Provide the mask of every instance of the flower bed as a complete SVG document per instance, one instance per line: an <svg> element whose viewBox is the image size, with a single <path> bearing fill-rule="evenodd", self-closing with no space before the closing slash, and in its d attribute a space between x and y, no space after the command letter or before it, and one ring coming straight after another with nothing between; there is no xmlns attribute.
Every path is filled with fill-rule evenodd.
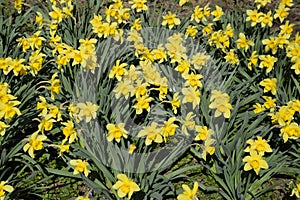
<svg viewBox="0 0 300 200"><path fill-rule="evenodd" d="M271 4L271 0L256 0L248 4L236 2L236 7L224 10L221 5L196 5L184 0L169 2L139 0L85 1L18 1L2 2L0 9L0 147L1 151L0 170L0 199L138 199L257 199L294 197L300 198L299 166L300 106L300 35L288 19L289 11L298 5L291 0L282 0Z"/></svg>

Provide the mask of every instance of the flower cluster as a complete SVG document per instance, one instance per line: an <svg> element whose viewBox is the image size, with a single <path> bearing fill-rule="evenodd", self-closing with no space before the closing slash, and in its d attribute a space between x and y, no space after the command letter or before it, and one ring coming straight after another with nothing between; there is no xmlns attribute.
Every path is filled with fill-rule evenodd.
<svg viewBox="0 0 300 200"><path fill-rule="evenodd" d="M215 145L214 147L215 139L214 140L212 136L213 136L214 132L213 130L209 129L205 126L196 126L195 129L197 134L195 138L195 141L204 141L204 143L205 144L201 145L202 153L202 157L206 162L206 158L207 152L209 155L213 155L215 151Z"/></svg>
<svg viewBox="0 0 300 200"><path fill-rule="evenodd" d="M297 123L298 118L299 120L300 106L300 101L298 100L292 100L287 103L287 105L280 106L280 107L272 112L268 113L271 117L272 123L277 124L280 126L280 135L283 139L285 143L287 140L292 139L298 139L300 136L300 128L299 123Z"/></svg>
<svg viewBox="0 0 300 200"><path fill-rule="evenodd" d="M11 92L8 84L6 83L0 83L0 120L3 120L1 121L0 122L0 136L4 136L7 128L11 127L8 125L9 123L15 115L21 115L21 113L20 111L16 106L22 103L18 101L17 102L17 97L14 96L10 94Z"/></svg>
<svg viewBox="0 0 300 200"><path fill-rule="evenodd" d="M253 103L255 95L244 101L245 94L258 92L261 97L254 107L254 117L265 119L259 113L268 112L266 116L285 142L300 139L300 102L296 88L286 92L288 84L299 87L300 61L300 33L293 35L293 25L287 18L293 5L292 0L281 0L272 11L267 7L271 0L255 0L247 9L243 19L226 19L227 15L220 6L207 4L203 7L197 5L192 11L191 15L184 19L174 10L166 10L162 13L152 12L146 0L113 0L103 4L86 18L79 19L72 0L50 0L47 8L30 14L35 17L31 25L24 27L24 33L16 34L11 42L15 47L17 53L4 52L0 60L0 73L4 75L4 81L12 80L12 84L28 80L37 85L36 92L40 93L38 99L35 92L31 102L25 97L33 106L32 125L35 131L29 132L24 141L23 151L33 158L45 147L52 147L58 150L58 156L68 161L68 165L72 167L74 176L82 172L87 177L93 175L90 170L97 170L98 176L109 182L97 183L112 196L131 199L133 194L141 190L146 193L150 187L142 181L139 185L137 176L129 178L124 173L118 174L114 171L103 173L103 169L82 154L80 159L76 159L77 152L72 152L73 148L91 151L83 145L81 138L82 129L75 124L81 122L90 123L97 118L98 109L104 114L101 106L110 102L102 102L102 97L94 101L78 102L71 100L72 86L76 73L82 70L91 72L95 75L101 71L107 73L105 80L112 86L109 95L113 95L120 101L126 99L129 103L129 114L142 124L137 133L132 133L131 127L122 122L114 122L114 116L105 118L106 140L116 146L125 149L131 154L138 148L139 153L164 146L173 138L190 137L196 141L196 145L191 147L203 161L206 166L213 164L212 170L218 169L219 160L207 160L207 155L216 154L213 159L221 159L223 140L216 137L213 130L203 125L212 123L207 117L209 112L213 112L213 117L225 117L225 122L221 127L229 143L236 140L230 134L235 131L226 130L227 125L233 129L240 127L239 117L249 106L233 107L236 100ZM249 145L243 151L248 153L243 159L245 171L254 170L258 176L260 170L269 168L268 161L274 157L268 141L255 133L245 142ZM14 127L12 121L16 115L22 115L18 107L21 103L12 93L7 83L0 83L0 142ZM216 59L216 65L221 66L217 76L223 79L226 86L228 76L238 74L232 80L231 84L246 82L247 88L235 99L231 93L234 87L211 89L207 83L211 77L207 77L206 72L210 73L212 59ZM103 66L98 65L97 51L99 44L104 41L130 44L128 56L113 55L113 60L108 62ZM172 34L149 44L142 28L151 24L151 20L157 24L158 28L168 28ZM183 192L177 195L178 200L197 199L198 182L194 182L192 190L187 184L182 184ZM155 122L143 117L155 111L156 106L163 107L166 111L165 118ZM15 189L5 181L0 181L0 200ZM14 6L19 14L32 5L16 0ZM167 68L183 80L176 87ZM300 189L298 183L291 194L299 197ZM179 6L184 6L190 0L179 0ZM15 94L25 94L25 86ZM229 148L225 150L226 156L233 152ZM195 46L189 48L188 41L193 41ZM202 111L203 115L197 116L195 111ZM87 195L76 199L89 199ZM284 96L287 100L280 100ZM187 107L194 111L187 111ZM283 74L291 76L286 78ZM94 102L100 102L99 106Z"/></svg>
<svg viewBox="0 0 300 200"><path fill-rule="evenodd" d="M263 139L262 138L261 136L257 136L257 139L255 140L251 139L247 140L247 144L249 144L245 150L243 151L251 153L249 154L251 155L243 157L243 162L245 162L244 169L246 171L253 169L257 175L258 175L261 168L266 169L268 169L268 164L264 158L263 157L266 151L267 153L272 152L272 150L267 140Z"/></svg>

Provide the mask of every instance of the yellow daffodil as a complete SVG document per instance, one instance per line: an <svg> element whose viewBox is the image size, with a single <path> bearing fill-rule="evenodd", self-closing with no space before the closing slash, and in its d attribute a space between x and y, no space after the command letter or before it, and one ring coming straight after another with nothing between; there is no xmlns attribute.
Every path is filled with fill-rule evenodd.
<svg viewBox="0 0 300 200"><path fill-rule="evenodd" d="M182 6L188 2L190 1L188 0L180 0L179 2L179 6Z"/></svg>
<svg viewBox="0 0 300 200"><path fill-rule="evenodd" d="M27 70L29 69L29 66L23 64L25 61L25 59L14 59L10 60L7 70L7 74L8 73L12 70L14 75L16 76L23 75L27 74ZM4 73L6 74L5 70Z"/></svg>
<svg viewBox="0 0 300 200"><path fill-rule="evenodd" d="M294 195L298 198L300 198L300 183L298 183L294 189L293 188L292 192L290 196L293 196Z"/></svg>
<svg viewBox="0 0 300 200"><path fill-rule="evenodd" d="M163 141L163 139L161 133L161 128L157 127L159 125L155 122L152 122L150 126L143 127L143 129L138 133L138 137L141 137L146 136L146 140L145 141L146 146L153 144L151 143L153 142L158 143L162 143Z"/></svg>
<svg viewBox="0 0 300 200"><path fill-rule="evenodd" d="M226 27L225 33L228 37L232 38L234 36L234 32L233 28L232 28L230 23L228 23ZM248 39L247 42L249 43Z"/></svg>
<svg viewBox="0 0 300 200"><path fill-rule="evenodd" d="M139 18L135 19L135 20L132 25L131 27L131 31L133 29L137 30L141 30L142 28L141 22L142 22L140 18Z"/></svg>
<svg viewBox="0 0 300 200"><path fill-rule="evenodd" d="M0 58L0 69L4 71L2 72L6 75L10 72L11 68L10 70L9 67L12 61L12 58L11 57L7 57L5 58Z"/></svg>
<svg viewBox="0 0 300 200"><path fill-rule="evenodd" d="M75 167L74 170L73 174L75 175L81 173L79 172L83 172L85 176L89 176L88 175L90 172L89 168L88 170L89 163L86 161L84 161L80 159L72 159L74 160L70 160L70 164Z"/></svg>
<svg viewBox="0 0 300 200"><path fill-rule="evenodd" d="M43 25L43 16L40 12L36 12L35 22L39 25L39 27L40 29Z"/></svg>
<svg viewBox="0 0 300 200"><path fill-rule="evenodd" d="M265 51L268 52L270 50L272 50L272 54L276 54L278 46L277 39L275 37L271 36L270 38L264 39L262 40L262 44L265 45Z"/></svg>
<svg viewBox="0 0 300 200"><path fill-rule="evenodd" d="M243 151L247 152L256 151L259 155L263 156L265 152L272 152L272 150L269 144L268 145L268 141L264 139L260 136L259 137L258 135L256 140L250 139L246 141L248 142L245 142L251 146L249 146Z"/></svg>
<svg viewBox="0 0 300 200"><path fill-rule="evenodd" d="M235 54L234 49L230 49L230 51L226 52L226 55L224 57L226 61L233 65L236 64L238 64L240 62L238 57L236 53Z"/></svg>
<svg viewBox="0 0 300 200"><path fill-rule="evenodd" d="M281 25L280 28L281 29L280 33L282 34L286 34L288 35L292 33L293 31L293 26L294 28L295 24L290 24L289 20L288 20L284 23L286 24Z"/></svg>
<svg viewBox="0 0 300 200"><path fill-rule="evenodd" d="M42 46L42 41L43 41L47 40L43 37L38 36L42 33L42 31L38 31L34 33L30 38L29 43L31 47L31 48L33 51L35 47L38 50L40 50Z"/></svg>
<svg viewBox="0 0 300 200"><path fill-rule="evenodd" d="M209 129L205 126L196 126L196 130L197 134L195 138L195 141L199 141L200 140L204 141L211 136L214 132L212 129Z"/></svg>
<svg viewBox="0 0 300 200"><path fill-rule="evenodd" d="M80 110L79 109L75 103L73 102L71 102L68 107L69 115L71 118L75 118L76 122L79 121L78 116Z"/></svg>
<svg viewBox="0 0 300 200"><path fill-rule="evenodd" d="M0 184L0 199L3 200L4 200L5 196L6 196L6 192L10 193L13 192L14 188L10 185L7 184L8 181L1 181Z"/></svg>
<svg viewBox="0 0 300 200"><path fill-rule="evenodd" d="M197 87L201 88L202 86L201 78L202 80L203 76L200 74L195 74L193 71L192 73L188 74L190 73L183 73L182 76L186 81L185 84L185 86Z"/></svg>
<svg viewBox="0 0 300 200"><path fill-rule="evenodd" d="M116 87L113 91L115 94L115 96L118 100L122 94L127 100L130 95L130 92L131 94L134 90L134 86L133 86L131 81L129 80L125 80L118 82Z"/></svg>
<svg viewBox="0 0 300 200"><path fill-rule="evenodd" d="M251 25L252 27L256 25L259 21L261 15L262 14L257 11L259 10L246 10L246 12L247 16L246 21L251 21Z"/></svg>
<svg viewBox="0 0 300 200"><path fill-rule="evenodd" d="M210 102L211 102L209 106L210 109L216 109L214 116L217 117L221 116L223 113L223 115L225 118L229 118L230 116L231 110L233 109L231 104L229 102L230 98L228 94L222 92L217 90L213 90L212 93L212 97L211 95Z"/></svg>
<svg viewBox="0 0 300 200"><path fill-rule="evenodd" d="M273 113L268 114L270 115L273 123L277 123L281 126L285 126L289 124L293 118L293 116L295 112L294 110L287 106L281 106L279 110L280 111L275 112L275 114Z"/></svg>
<svg viewBox="0 0 300 200"><path fill-rule="evenodd" d="M176 14L174 14L169 11L168 14L163 16L163 20L164 19L162 23L163 27L164 26L168 25L169 29L171 29L175 26L173 25L179 25L181 23L180 19L176 17Z"/></svg>
<svg viewBox="0 0 300 200"><path fill-rule="evenodd" d="M192 103L193 107L194 110L198 104L199 106L200 102L200 93L199 89L198 89L195 87L189 87L187 88L182 88L182 93L184 96L183 100L182 101L183 105L185 103Z"/></svg>
<svg viewBox="0 0 300 200"><path fill-rule="evenodd" d="M96 44L98 40L94 38L87 38L83 39L79 39L80 46L78 48L83 55L90 55L94 54L95 50L95 44Z"/></svg>
<svg viewBox="0 0 300 200"><path fill-rule="evenodd" d="M131 81L133 82L138 80L141 76L141 71L137 70L139 69L133 65L130 65L130 67L126 76L125 77L126 79Z"/></svg>
<svg viewBox="0 0 300 200"><path fill-rule="evenodd" d="M129 64L125 63L121 63L120 65L120 60L117 60L115 65L112 68L109 74L109 78L111 78L116 77L119 82L122 78L122 76L126 75L127 74L127 70L123 67L125 67Z"/></svg>
<svg viewBox="0 0 300 200"><path fill-rule="evenodd" d="M157 48L153 50L152 51L153 56L154 54L154 58L156 61L157 59L159 63L160 63L164 62L167 58L167 54L162 44L159 44Z"/></svg>
<svg viewBox="0 0 300 200"><path fill-rule="evenodd" d="M192 64L193 64L195 69L199 70L209 61L210 57L210 55L207 55L206 52L200 52L202 53L198 53L194 55L193 54L192 60Z"/></svg>
<svg viewBox="0 0 300 200"><path fill-rule="evenodd" d="M148 0L130 0L129 3L132 4L131 8L134 9L136 9L137 12L146 11L148 10L148 6L146 5L147 1Z"/></svg>
<svg viewBox="0 0 300 200"><path fill-rule="evenodd" d="M96 33L100 39L102 37L104 32L104 28L102 20L102 16L100 15L95 15L94 13L94 16L92 20L90 22L91 26L92 24L93 33Z"/></svg>
<svg viewBox="0 0 300 200"><path fill-rule="evenodd" d="M65 126L62 131L63 131L63 136L64 134L65 138L63 141L64 142L68 140L69 143L73 143L74 141L78 139L77 136L76 130L74 126L74 123L70 120L66 121L68 122L61 122L61 124Z"/></svg>
<svg viewBox="0 0 300 200"><path fill-rule="evenodd" d="M174 34L168 38L168 42L165 46L167 50L167 53L171 59L171 63L180 62L182 59L187 60L186 49L186 47L182 45L183 38L181 33L177 33L179 34Z"/></svg>
<svg viewBox="0 0 300 200"><path fill-rule="evenodd" d="M179 93L177 92L173 95L173 99L170 101L169 102L171 103L172 109L175 115L176 113L177 115L177 110L180 106L180 101L178 97Z"/></svg>
<svg viewBox="0 0 300 200"><path fill-rule="evenodd" d="M269 12L265 14L266 13L261 13L260 17L259 18L259 22L260 22L262 27L265 27L267 25L268 27L272 27L273 23L273 19L272 15L271 17L272 13L270 10Z"/></svg>
<svg viewBox="0 0 300 200"><path fill-rule="evenodd" d="M274 20L275 19L279 18L280 22L282 23L287 16L288 16L290 8L286 7L282 4L278 5L280 6L275 10Z"/></svg>
<svg viewBox="0 0 300 200"><path fill-rule="evenodd" d="M194 11L192 15L191 16L191 21L195 20L198 24L201 20L206 21L206 19L204 13L203 8L202 8L198 6L197 5L194 9Z"/></svg>
<svg viewBox="0 0 300 200"><path fill-rule="evenodd" d="M52 19L53 23L59 23L63 20L64 16L64 15L61 9L57 7L54 5L52 6L52 10L53 11L49 12L49 14Z"/></svg>
<svg viewBox="0 0 300 200"><path fill-rule="evenodd" d="M16 11L20 14L22 10L22 7L24 3L23 0L14 0L14 7L18 10Z"/></svg>
<svg viewBox="0 0 300 200"><path fill-rule="evenodd" d="M183 119L181 120L182 128L182 133L186 135L188 135L188 133L187 129L191 130L194 129L195 125L195 121L192 119L196 116L191 112L190 112L186 115L185 119Z"/></svg>
<svg viewBox="0 0 300 200"><path fill-rule="evenodd" d="M77 106L80 110L78 116L81 118L85 117L85 120L87 123L91 121L91 119L96 119L97 111L99 107L97 104L92 104L94 103L87 101L89 102L83 103L78 103Z"/></svg>
<svg viewBox="0 0 300 200"><path fill-rule="evenodd" d="M141 35L137 30L133 29L128 32L127 41L132 42L134 42L136 44L142 43L143 41L143 39Z"/></svg>
<svg viewBox="0 0 300 200"><path fill-rule="evenodd" d="M175 134L176 130L178 127L179 126L174 123L176 121L176 117L173 117L169 118L166 122L165 120L164 125L161 130L162 130L162 134L164 138L165 143L166 142L166 138L170 136L173 136Z"/></svg>
<svg viewBox="0 0 300 200"><path fill-rule="evenodd" d="M247 156L243 158L243 162L247 163L244 166L244 171L248 171L252 169L253 169L258 176L260 169L267 169L269 168L268 164L264 158L255 151L250 151L250 156Z"/></svg>
<svg viewBox="0 0 300 200"><path fill-rule="evenodd" d="M246 38L245 34L243 33L239 33L239 39L235 42L237 42L237 48L240 49L245 49L247 51L249 47L250 46L254 46L254 42Z"/></svg>
<svg viewBox="0 0 300 200"><path fill-rule="evenodd" d="M178 63L177 68L176 66L175 70L181 73L187 72L190 68L190 66L191 66L189 61L187 60L180 60Z"/></svg>
<svg viewBox="0 0 300 200"><path fill-rule="evenodd" d="M125 130L124 125L125 127L125 123L120 123L116 125L114 124L107 124L106 127L108 131L108 133L107 138L109 142L113 141L114 139L119 143L122 137L126 138L128 137L127 133L129 133Z"/></svg>
<svg viewBox="0 0 300 200"><path fill-rule="evenodd" d="M140 97L146 95L147 93L147 86L148 86L150 85L146 82L142 83L142 80L140 79L139 78L136 82L136 86L132 94L133 95L137 96L135 97Z"/></svg>
<svg viewBox="0 0 300 200"><path fill-rule="evenodd" d="M288 139L298 139L300 136L300 126L295 122L291 122L293 123L287 123L287 125L286 125L280 129L280 136L283 138L284 142L287 142Z"/></svg>
<svg viewBox="0 0 300 200"><path fill-rule="evenodd" d="M47 82L51 85L46 87L49 91L50 89L51 95L51 99L55 100L54 99L54 93L57 94L61 93L60 92L60 79L57 79L58 75L58 73L54 73L52 76L50 81Z"/></svg>
<svg viewBox="0 0 300 200"><path fill-rule="evenodd" d="M142 114L142 113L144 109L148 111L149 113L150 109L150 104L149 104L153 99L153 98L146 95L139 97L136 98L136 104L132 106L132 107L136 109L136 114Z"/></svg>
<svg viewBox="0 0 300 200"><path fill-rule="evenodd" d="M177 198L177 200L198 200L197 196L198 186L198 182L194 182L193 189L190 189L188 185L184 184L182 184L182 187L184 191L183 193L178 195Z"/></svg>
<svg viewBox="0 0 300 200"><path fill-rule="evenodd" d="M268 73L272 71L275 63L278 61L278 58L274 57L275 56L265 55L260 55L259 58L261 62L260 61L259 67L261 68L265 67L263 68L266 68L266 73Z"/></svg>
<svg viewBox="0 0 300 200"><path fill-rule="evenodd" d="M203 27L202 32L204 36L207 36L211 34L213 30L212 25L213 27L213 23L208 23L207 25Z"/></svg>
<svg viewBox="0 0 300 200"><path fill-rule="evenodd" d="M214 139L210 137L209 137L204 141L204 145L202 147L202 152L201 154L202 158L206 161L207 152L209 155L213 155L215 152L215 146L213 146L215 142L215 139Z"/></svg>
<svg viewBox="0 0 300 200"><path fill-rule="evenodd" d="M16 98L16 97L10 94L11 90L10 92L9 85L6 83L0 83L0 103L6 104L7 103L12 100L15 100Z"/></svg>
<svg viewBox="0 0 300 200"><path fill-rule="evenodd" d="M259 84L264 87L264 93L271 91L271 92L274 96L276 94L276 90L277 86L276 88L277 79L275 78L269 78L262 80Z"/></svg>
<svg viewBox="0 0 300 200"><path fill-rule="evenodd" d="M263 105L266 109L273 108L276 106L276 99L271 98L273 97L265 96L261 96L264 98L265 102Z"/></svg>
<svg viewBox="0 0 300 200"><path fill-rule="evenodd" d="M10 127L10 126L1 121L0 122L0 136L4 136L5 134L6 128Z"/></svg>
<svg viewBox="0 0 300 200"><path fill-rule="evenodd" d="M253 2L257 3L257 8L260 9L261 7L265 7L268 3L271 3L271 0L256 0Z"/></svg>
<svg viewBox="0 0 300 200"><path fill-rule="evenodd" d="M247 64L248 68L248 69L252 70L252 67L256 66L258 61L258 58L257 51L253 51L251 54L250 58L248 60L248 66Z"/></svg>
<svg viewBox="0 0 300 200"><path fill-rule="evenodd" d="M257 114L264 111L265 110L267 109L262 105L258 103L256 103L253 107L255 108L254 111L255 114Z"/></svg>
<svg viewBox="0 0 300 200"><path fill-rule="evenodd" d="M281 5L291 7L294 5L293 2L293 0L281 0L279 5Z"/></svg>
<svg viewBox="0 0 300 200"><path fill-rule="evenodd" d="M61 157L64 152L68 153L70 145L69 144L65 145L67 144L64 144L64 140L61 144L55 146L59 149L59 157Z"/></svg>
<svg viewBox="0 0 300 200"><path fill-rule="evenodd" d="M40 130L43 134L45 132L43 131L48 131L52 130L53 126L53 123L57 121L54 118L53 120L53 116L52 114L48 114L42 117L44 118L41 120L39 126L38 124L39 132Z"/></svg>
<svg viewBox="0 0 300 200"><path fill-rule="evenodd" d="M6 121L10 121L16 114L19 115L21 115L21 113L20 111L16 106L22 103L18 101L9 101L6 103L0 103L0 120L1 118L2 120L3 116Z"/></svg>
<svg viewBox="0 0 300 200"><path fill-rule="evenodd" d="M36 76L41 69L43 65L44 57L47 55L39 52L41 51L39 50L32 52L29 58L29 65L30 69L29 69L31 74L34 76Z"/></svg>
<svg viewBox="0 0 300 200"><path fill-rule="evenodd" d="M34 152L34 151L43 149L43 141L47 139L48 138L44 135L38 135L39 131L34 132L31 136L30 136L28 140L29 140L27 144L24 145L23 149L26 153L28 150L29 155L33 158L35 157Z"/></svg>
<svg viewBox="0 0 300 200"><path fill-rule="evenodd" d="M213 21L219 21L220 19L223 15L224 14L222 8L217 5L216 4L216 9L211 13L214 17Z"/></svg>
<svg viewBox="0 0 300 200"><path fill-rule="evenodd" d="M128 199L131 199L132 194L135 192L140 191L140 187L131 179L130 179L124 174L118 174L117 176L118 180L113 186L112 188L115 190L118 190L117 193L120 198L122 198L126 196L128 196Z"/></svg>

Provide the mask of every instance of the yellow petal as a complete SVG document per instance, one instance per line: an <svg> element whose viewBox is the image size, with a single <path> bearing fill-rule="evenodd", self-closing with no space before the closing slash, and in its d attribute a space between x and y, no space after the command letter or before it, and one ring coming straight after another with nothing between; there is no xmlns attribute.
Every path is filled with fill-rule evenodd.
<svg viewBox="0 0 300 200"><path fill-rule="evenodd" d="M9 185L5 185L3 188L4 190L10 193L15 189L13 187Z"/></svg>

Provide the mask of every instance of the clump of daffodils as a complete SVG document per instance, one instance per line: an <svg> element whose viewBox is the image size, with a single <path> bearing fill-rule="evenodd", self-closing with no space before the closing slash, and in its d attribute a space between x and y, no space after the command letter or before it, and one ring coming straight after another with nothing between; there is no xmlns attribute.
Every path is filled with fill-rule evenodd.
<svg viewBox="0 0 300 200"><path fill-rule="evenodd" d="M246 171L253 169L258 176L260 169L268 169L269 167L267 162L263 157L266 152L268 153L272 152L272 150L267 140L263 139L262 138L261 136L257 136L257 139L255 140L251 139L247 140L247 144L249 144L244 151L249 153L251 155L243 157L243 162L245 162L244 169Z"/></svg>
<svg viewBox="0 0 300 200"><path fill-rule="evenodd" d="M287 105L284 105L270 113L269 114L271 117L272 123L277 124L280 126L280 135L283 139L285 143L286 142L290 139L298 139L300 136L300 128L299 124L296 119L300 112L300 101L298 100L292 100L287 103Z"/></svg>
<svg viewBox="0 0 300 200"><path fill-rule="evenodd" d="M202 152L201 154L203 159L206 161L206 158L207 154L212 155L215 153L215 140L213 137L214 132L212 129L208 129L207 126L195 126L196 134L197 134L194 140L197 141L201 141L204 143L200 145L201 147Z"/></svg>
<svg viewBox="0 0 300 200"><path fill-rule="evenodd" d="M18 101L17 102L17 97L16 97L12 95L8 84L6 83L0 83L0 128L0 136L4 136L7 128L10 128L9 123L15 115L21 115L21 113L17 106L22 103Z"/></svg>

